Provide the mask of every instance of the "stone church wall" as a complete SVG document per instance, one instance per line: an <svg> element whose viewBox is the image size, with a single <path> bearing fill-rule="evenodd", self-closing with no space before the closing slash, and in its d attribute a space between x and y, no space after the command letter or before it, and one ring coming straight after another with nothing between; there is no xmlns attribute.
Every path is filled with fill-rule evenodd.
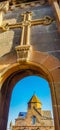
<svg viewBox="0 0 60 130"><path fill-rule="evenodd" d="M39 127L35 126L33 127L29 127L25 126L27 127L13 127L13 129L11 130L54 130L54 127L50 126L52 127L47 126L49 127Z"/></svg>
<svg viewBox="0 0 60 130"><path fill-rule="evenodd" d="M38 51L44 52L52 55L58 58L60 58L59 50L60 46L60 34L58 33L58 29L55 21L48 26L40 25L36 26L32 26L31 29L30 42L32 46L33 50ZM3 23L5 24L5 22L12 24L22 21L23 19L21 15L24 12L28 11L32 11L32 17L33 21L35 19L40 19L47 15L50 16L55 19L54 14L54 12L51 6L47 5L41 5L43 6L38 5L36 6L27 6L23 8L16 7L11 10L10 10L4 15L4 19ZM21 37L21 32L22 30L18 28L14 28L16 29L12 29L5 32L0 31L0 56L4 56L5 54L10 53L10 52L15 50L15 46L19 45Z"/></svg>
<svg viewBox="0 0 60 130"><path fill-rule="evenodd" d="M48 117L50 119L46 119L45 117L45 120L43 115L43 117L39 116L41 115L36 112L34 111L36 110L31 109L33 110L28 111L28 112L25 118L17 117L19 118L15 119L15 124L16 128L18 126L32 126L30 127L35 126L42 126L40 127L44 126L44 127L48 126L53 127L53 120ZM32 125L32 116L35 115L37 117L36 124L34 125ZM50 113L49 111L48 116ZM47 114L47 111L46 112Z"/></svg>

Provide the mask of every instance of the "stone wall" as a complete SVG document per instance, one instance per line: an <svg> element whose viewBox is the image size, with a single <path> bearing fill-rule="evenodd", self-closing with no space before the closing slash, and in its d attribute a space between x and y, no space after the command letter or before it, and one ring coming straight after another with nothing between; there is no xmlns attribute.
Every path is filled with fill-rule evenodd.
<svg viewBox="0 0 60 130"><path fill-rule="evenodd" d="M38 126L53 126L53 119L52 119L50 111L48 111L50 112L46 111L46 115L41 115L41 113L45 112L42 110L39 112L38 110L40 109L36 109L32 108L30 109L28 109L27 114L25 118L20 117L20 116L16 119L15 120L15 126L33 126L32 121L32 120L33 115L36 116L36 123L33 125Z"/></svg>
<svg viewBox="0 0 60 130"><path fill-rule="evenodd" d="M46 127L42 127L38 126L37 128L37 126L29 127L31 126L27 127L28 126L24 127L25 126L21 127L17 126L18 127L13 127L13 129L11 130L54 130L54 127L53 126L49 127L50 126Z"/></svg>
<svg viewBox="0 0 60 130"><path fill-rule="evenodd" d="M48 26L40 25L36 26L32 26L31 28L30 43L33 49L33 50L38 51L44 52L52 55L60 59L60 49L59 51L60 45L60 33L59 35L57 25L55 20L53 23L52 23ZM31 11L33 12L32 15L32 20L36 19L40 19L47 15L55 19L56 21L54 14L53 8L49 5L48 4L44 5L37 4L33 6L26 5L22 8L18 7L14 7L13 9L8 11L4 16L4 19L3 24L8 23L12 24L22 21L23 19L21 15L22 13L27 11ZM20 43L21 36L21 32L22 30L17 28L16 29L12 29L8 31L4 32L0 31L0 57L6 55L7 53L11 53L10 52L15 50L15 46L19 45Z"/></svg>

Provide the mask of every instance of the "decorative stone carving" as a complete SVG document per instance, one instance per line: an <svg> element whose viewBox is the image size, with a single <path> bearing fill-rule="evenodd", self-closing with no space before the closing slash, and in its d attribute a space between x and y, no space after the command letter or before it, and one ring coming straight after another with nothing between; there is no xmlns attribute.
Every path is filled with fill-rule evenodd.
<svg viewBox="0 0 60 130"><path fill-rule="evenodd" d="M8 11L9 7L9 2L7 1L3 2L0 2L0 11L4 11L4 12Z"/></svg>
<svg viewBox="0 0 60 130"><path fill-rule="evenodd" d="M10 5L10 10L13 10L14 8L14 7L27 8L29 7L27 6L32 6L41 5L42 6L48 3L48 0L42 0L30 1L30 2L26 0L11 0L11 2L9 2L13 5L11 7Z"/></svg>
<svg viewBox="0 0 60 130"><path fill-rule="evenodd" d="M25 2L30 3L36 3L37 1L37 0L35 1L34 1L30 0L32 1L22 0L11 0L12 5L13 4L16 4L27 3ZM42 4L43 4L49 1L47 0L38 0L39 3L40 2ZM32 5L33 7L33 4Z"/></svg>
<svg viewBox="0 0 60 130"><path fill-rule="evenodd" d="M0 5L0 27L2 25L3 19L3 14L7 12L9 7L9 2L7 1L3 2L1 2Z"/></svg>
<svg viewBox="0 0 60 130"><path fill-rule="evenodd" d="M17 46L16 45L16 49L15 47L17 54L17 60L18 62L22 61L26 61L28 57L28 53L30 49L30 46L28 45L24 45L20 46L21 45Z"/></svg>
<svg viewBox="0 0 60 130"><path fill-rule="evenodd" d="M40 19L32 20L31 21L32 12L27 12L22 14L23 20L24 21L14 24L8 24L8 23L5 25L0 26L0 30L1 29L4 31L6 31L10 29L11 27L11 29L14 28L22 28L21 38L20 45L19 46L15 46L17 47L15 48L17 53L17 61L26 61L28 57L28 53L30 46L30 30L31 26L35 25L33 26L38 25L42 25L46 26L50 24L55 20L49 16L46 16Z"/></svg>
<svg viewBox="0 0 60 130"><path fill-rule="evenodd" d="M5 24L0 26L0 29L4 31L10 30L9 29L9 24L7 23Z"/></svg>

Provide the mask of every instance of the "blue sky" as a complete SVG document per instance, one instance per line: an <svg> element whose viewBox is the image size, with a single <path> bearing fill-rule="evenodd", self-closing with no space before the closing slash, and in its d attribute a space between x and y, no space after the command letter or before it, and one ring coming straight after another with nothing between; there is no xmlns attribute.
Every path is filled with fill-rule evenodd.
<svg viewBox="0 0 60 130"><path fill-rule="evenodd" d="M18 116L19 112L27 111L27 104L30 99L33 95L35 93L42 103L42 109L45 110L51 110L52 113L52 105L50 92L50 88L48 82L44 79L38 76L30 76L26 77L19 81L15 86L12 93L11 99L9 112L8 123L8 128L11 120L13 123L13 125L15 120Z"/></svg>

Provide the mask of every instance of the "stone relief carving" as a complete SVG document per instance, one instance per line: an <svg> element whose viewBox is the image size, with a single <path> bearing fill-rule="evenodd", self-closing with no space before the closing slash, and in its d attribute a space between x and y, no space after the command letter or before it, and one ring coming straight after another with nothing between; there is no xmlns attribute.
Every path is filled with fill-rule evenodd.
<svg viewBox="0 0 60 130"><path fill-rule="evenodd" d="M48 26L50 24L55 20L49 16L46 16L40 19L32 20L31 21L32 13L33 12L27 12L22 14L23 20L22 22L14 24L10 24L6 23L5 25L0 26L0 29L4 31L6 31L10 29L17 28L22 28L21 39L20 44L18 47L17 45L15 49L17 53L17 59L18 63L20 61L26 61L28 57L28 53L30 49L30 45L31 47L30 42L30 30L31 26L40 25Z"/></svg>
<svg viewBox="0 0 60 130"><path fill-rule="evenodd" d="M4 11L4 12L8 11L9 7L9 2L7 1L3 2L1 2L0 5L0 11Z"/></svg>

